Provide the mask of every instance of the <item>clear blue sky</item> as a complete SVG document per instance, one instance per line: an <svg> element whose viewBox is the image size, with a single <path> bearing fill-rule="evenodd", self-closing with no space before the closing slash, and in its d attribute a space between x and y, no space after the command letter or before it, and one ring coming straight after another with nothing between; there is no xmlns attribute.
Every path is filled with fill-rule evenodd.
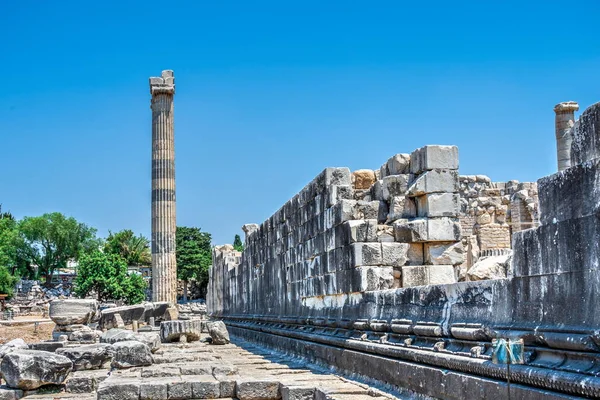
<svg viewBox="0 0 600 400"><path fill-rule="evenodd" d="M599 1L475 1L382 2L186 1L101 1L4 1L0 13L0 32L2 36L0 110L0 203L18 217L59 210L97 228L101 234L126 228L148 235L150 230L150 181L151 119L148 77L158 75L162 69L174 69L176 78L175 117L178 225L198 226L212 233L215 244L231 242L243 223L262 222L326 166L347 166L353 169L378 168L389 156L428 144L458 144L461 174L487 174L494 180L532 181L556 171L553 106L559 101L576 100L583 109L600 99Z"/></svg>

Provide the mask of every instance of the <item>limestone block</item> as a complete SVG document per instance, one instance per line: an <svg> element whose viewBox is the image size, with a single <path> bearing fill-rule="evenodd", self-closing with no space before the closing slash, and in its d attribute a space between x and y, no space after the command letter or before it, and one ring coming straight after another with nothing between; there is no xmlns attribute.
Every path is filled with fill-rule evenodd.
<svg viewBox="0 0 600 400"><path fill-rule="evenodd" d="M351 185L351 177L350 170L344 167L338 168L330 168L326 168L326 169L321 173L325 175L325 186L338 185Z"/></svg>
<svg viewBox="0 0 600 400"><path fill-rule="evenodd" d="M382 180L385 176L403 174L408 174L410 171L410 154L396 154L389 159L380 169L380 176Z"/></svg>
<svg viewBox="0 0 600 400"><path fill-rule="evenodd" d="M377 219L368 219L364 220L353 220L345 222L344 226L346 230L349 243L360 242L373 242L377 241Z"/></svg>
<svg viewBox="0 0 600 400"><path fill-rule="evenodd" d="M315 387L310 385L305 385L297 384L299 385L285 384L281 384L281 392L282 400L313 400L314 397Z"/></svg>
<svg viewBox="0 0 600 400"><path fill-rule="evenodd" d="M326 193L326 197L327 201L326 206L330 207L342 200L352 200L354 192L353 187L349 185L333 185L328 187Z"/></svg>
<svg viewBox="0 0 600 400"><path fill-rule="evenodd" d="M62 384L72 369L72 363L70 359L64 356L44 351L30 350L15 350L5 355L0 364L0 372L9 387L24 390L33 390L45 385L52 384L58 385Z"/></svg>
<svg viewBox="0 0 600 400"><path fill-rule="evenodd" d="M113 344L122 341L135 340L134 332L127 330L123 329L113 328L103 333L100 339L100 343L106 343Z"/></svg>
<svg viewBox="0 0 600 400"><path fill-rule="evenodd" d="M13 389L3 385L1 385L0 388L0 400L17 400L22 398L24 394L22 390L18 389Z"/></svg>
<svg viewBox="0 0 600 400"><path fill-rule="evenodd" d="M364 243L355 243L351 244L350 251L350 256L351 266L374 265L382 265L382 256L381 243Z"/></svg>
<svg viewBox="0 0 600 400"><path fill-rule="evenodd" d="M115 400L134 399L138 399L140 395L140 387L141 383L139 380L131 379L106 379L99 385L97 393L97 400Z"/></svg>
<svg viewBox="0 0 600 400"><path fill-rule="evenodd" d="M428 145L415 150L410 156L410 172L415 174L436 169L442 169L457 170L459 165L458 156L458 148L454 146Z"/></svg>
<svg viewBox="0 0 600 400"><path fill-rule="evenodd" d="M152 353L156 352L160 348L161 342L161 338L158 332L139 332L133 334L135 340L139 341L147 345L150 349Z"/></svg>
<svg viewBox="0 0 600 400"><path fill-rule="evenodd" d="M182 380L178 381L173 379L171 382L167 383L167 387L168 399L179 400L183 400L195 398L196 396L192 397L192 387L190 382L186 380Z"/></svg>
<svg viewBox="0 0 600 400"><path fill-rule="evenodd" d="M399 219L404 218L413 218L417 216L417 210L416 205L414 200L405 196L394 196L389 199L389 204L388 213L386 219L386 223L390 223Z"/></svg>
<svg viewBox="0 0 600 400"><path fill-rule="evenodd" d="M435 193L431 194L427 194L422 196L416 197L417 211L417 215L420 217L458 217L460 210L460 198L458 194L454 193Z"/></svg>
<svg viewBox="0 0 600 400"><path fill-rule="evenodd" d="M407 264L410 265L424 265L424 243L409 243L409 247L407 253L407 259L408 257Z"/></svg>
<svg viewBox="0 0 600 400"><path fill-rule="evenodd" d="M383 200L389 201L391 197L396 196L404 196L408 190L409 184L411 180L411 175L405 174L401 175L392 175L384 177L382 181L382 194Z"/></svg>
<svg viewBox="0 0 600 400"><path fill-rule="evenodd" d="M383 180L379 179L372 185L371 190L371 196L372 200L380 200L378 201L384 200L383 197Z"/></svg>
<svg viewBox="0 0 600 400"><path fill-rule="evenodd" d="M212 321L207 323L207 328L212 340L211 344L218 345L222 345L230 343L229 333L225 324L223 321Z"/></svg>
<svg viewBox="0 0 600 400"><path fill-rule="evenodd" d="M408 188L407 192L409 196L421 196L430 193L451 193L458 192L458 172L450 170L435 170L431 171L428 171L418 176Z"/></svg>
<svg viewBox="0 0 600 400"><path fill-rule="evenodd" d="M100 368L113 357L113 350L111 344L101 343L98 344L95 344L72 347L66 347L57 349L56 354L63 355L70 359L73 363L73 371L88 370Z"/></svg>
<svg viewBox="0 0 600 400"><path fill-rule="evenodd" d="M211 376L195 376L191 377L186 377L186 379L191 385L193 399L215 399L219 398L224 397L221 393L221 387L220 382Z"/></svg>
<svg viewBox="0 0 600 400"><path fill-rule="evenodd" d="M460 240L462 234L460 224L456 219L445 217L439 218L419 218L411 220L398 220L394 222L394 226L396 241L401 242L454 242Z"/></svg>
<svg viewBox="0 0 600 400"><path fill-rule="evenodd" d="M383 242L387 243L395 241L394 232L393 226L381 224L377 226L376 233L376 240L383 243Z"/></svg>
<svg viewBox="0 0 600 400"><path fill-rule="evenodd" d="M21 349L28 349L29 347L26 342L22 339L21 338L17 338L10 341L2 345L0 345L0 359L10 352Z"/></svg>
<svg viewBox="0 0 600 400"><path fill-rule="evenodd" d="M97 312L98 308L96 300L82 299L60 299L50 302L49 313L49 317L58 325L62 325L85 324L89 323Z"/></svg>
<svg viewBox="0 0 600 400"><path fill-rule="evenodd" d="M161 341L164 343L179 341L182 336L186 337L187 342L196 341L200 339L202 324L200 320L176 320L174 321L165 321L161 322L160 329Z"/></svg>
<svg viewBox="0 0 600 400"><path fill-rule="evenodd" d="M239 400L276 400L280 399L279 381L273 380L238 380L236 383L236 395Z"/></svg>
<svg viewBox="0 0 600 400"><path fill-rule="evenodd" d="M441 265L458 265L463 263L466 258L466 254L462 242L455 243L424 243L425 257L426 264Z"/></svg>
<svg viewBox="0 0 600 400"><path fill-rule="evenodd" d="M83 326L82 329L74 331L69 334L69 341L74 341L82 343L94 343L102 336L102 331L94 330L87 326Z"/></svg>
<svg viewBox="0 0 600 400"><path fill-rule="evenodd" d="M421 266L406 266L402 267L402 286L406 287L456 283L456 279L454 269L452 265L423 265Z"/></svg>
<svg viewBox="0 0 600 400"><path fill-rule="evenodd" d="M152 365L153 361L151 351L143 342L133 341L125 341L116 343L112 345L114 352L114 356L110 367L121 369L125 368L145 366Z"/></svg>
<svg viewBox="0 0 600 400"><path fill-rule="evenodd" d="M355 189L369 189L376 180L375 171L366 169L362 169L352 172L352 178L353 184Z"/></svg>
<svg viewBox="0 0 600 400"><path fill-rule="evenodd" d="M502 279L507 277L507 271L509 270L512 257L511 253L505 255L485 257L481 259L470 268L467 272L468 280L475 281L493 279Z"/></svg>
<svg viewBox="0 0 600 400"><path fill-rule="evenodd" d="M140 384L140 400L167 400L168 398L167 383L159 380L147 380L143 379Z"/></svg>
<svg viewBox="0 0 600 400"><path fill-rule="evenodd" d="M382 253L382 264L388 266L400 267L406 264L408 258L407 256L408 250L410 246L408 243L381 243Z"/></svg>
<svg viewBox="0 0 600 400"><path fill-rule="evenodd" d="M355 278L359 280L354 287L362 292L367 291L385 290L393 287L394 279L394 268L390 266L362 266L354 269L353 271Z"/></svg>

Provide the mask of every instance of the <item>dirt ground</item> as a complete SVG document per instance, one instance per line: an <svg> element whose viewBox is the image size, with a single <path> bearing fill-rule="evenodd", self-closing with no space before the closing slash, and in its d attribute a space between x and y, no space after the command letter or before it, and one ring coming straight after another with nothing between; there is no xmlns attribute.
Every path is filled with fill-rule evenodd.
<svg viewBox="0 0 600 400"><path fill-rule="evenodd" d="M35 324L31 323L22 325L10 326L0 325L0 345L16 338L22 338L27 343L33 343L48 340L52 338L52 334L55 324L52 322L47 322L43 323L39 323L37 329L35 328ZM30 316L30 317L18 317L14 320L41 319L41 317Z"/></svg>

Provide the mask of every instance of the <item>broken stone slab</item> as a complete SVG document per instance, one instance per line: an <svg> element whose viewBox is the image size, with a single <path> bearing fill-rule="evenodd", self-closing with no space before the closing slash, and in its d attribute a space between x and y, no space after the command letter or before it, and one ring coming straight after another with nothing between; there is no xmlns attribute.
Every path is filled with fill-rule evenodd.
<svg viewBox="0 0 600 400"><path fill-rule="evenodd" d="M118 342L125 341L135 340L135 336L133 332L128 330L123 329L113 328L103 333L100 338L100 342L103 343L113 344Z"/></svg>
<svg viewBox="0 0 600 400"><path fill-rule="evenodd" d="M456 279L454 269L452 265L424 265L422 266L406 266L402 267L402 287L407 287L431 285L447 284L456 283Z"/></svg>
<svg viewBox="0 0 600 400"><path fill-rule="evenodd" d="M230 343L230 339L228 331L226 326L223 321L211 321L207 323L207 328L212 339L211 344L218 345L222 345Z"/></svg>
<svg viewBox="0 0 600 400"><path fill-rule="evenodd" d="M126 341L118 342L112 345L114 352L113 361L112 359L111 367L119 369L152 365L153 361L151 352L148 346L141 342L133 340L131 341Z"/></svg>
<svg viewBox="0 0 600 400"><path fill-rule="evenodd" d="M387 162L380 167L380 178L382 179L387 176L391 175L408 174L410 171L410 154L397 154L390 158Z"/></svg>
<svg viewBox="0 0 600 400"><path fill-rule="evenodd" d="M236 395L239 400L277 400L281 398L279 381L269 380L238 380L236 383Z"/></svg>
<svg viewBox="0 0 600 400"><path fill-rule="evenodd" d="M84 299L60 299L50 302L49 311L49 317L58 325L89 324L98 311L98 305L96 300Z"/></svg>
<svg viewBox="0 0 600 400"><path fill-rule="evenodd" d="M102 334L101 331L94 330L87 326L83 326L82 329L72 332L69 336L69 341L74 341L82 343L93 343L97 342Z"/></svg>
<svg viewBox="0 0 600 400"><path fill-rule="evenodd" d="M64 356L48 352L33 350L16 350L4 356L0 365L0 371L4 379L9 387L16 388L23 390L33 390L45 385L53 384L58 385L62 384L71 371L73 366L71 360Z"/></svg>
<svg viewBox="0 0 600 400"><path fill-rule="evenodd" d="M56 354L63 355L69 358L73 364L73 371L88 370L97 369L102 367L113 357L113 350L112 345L104 343L98 343L100 344L95 344L72 347L65 347L57 350Z"/></svg>
<svg viewBox="0 0 600 400"><path fill-rule="evenodd" d="M454 193L458 192L458 171L440 170L435 170L431 171L428 171L418 176L407 189L407 195L411 197L420 196L431 193Z"/></svg>
<svg viewBox="0 0 600 400"><path fill-rule="evenodd" d="M417 197L416 196L417 214L418 217L458 217L460 210L460 198L458 194L454 193L433 193Z"/></svg>
<svg viewBox="0 0 600 400"><path fill-rule="evenodd" d="M493 256L483 258L478 261L467 271L468 280L475 281L493 279L503 279L507 277L507 273L510 267L512 256L511 254L505 254L507 255Z"/></svg>
<svg viewBox="0 0 600 400"><path fill-rule="evenodd" d="M394 223L394 229L396 241L405 243L420 242L455 242L460 240L462 236L462 232L460 224L456 218L441 217L439 218L419 218L411 220L399 220Z"/></svg>
<svg viewBox="0 0 600 400"><path fill-rule="evenodd" d="M141 321L146 313L147 306L144 304L136 304L136 305L117 307L106 309L102 311L99 326L102 329L109 329L119 327L116 319L116 315L119 315L125 325L131 324L134 321Z"/></svg>
<svg viewBox="0 0 600 400"><path fill-rule="evenodd" d="M160 348L161 342L161 338L159 332L139 332L133 334L135 340L139 341L147 345L150 349L152 353L156 352Z"/></svg>
<svg viewBox="0 0 600 400"><path fill-rule="evenodd" d="M466 259L466 254L462 242L457 242L455 243L425 243L424 246L426 263L436 265L461 265Z"/></svg>
<svg viewBox="0 0 600 400"><path fill-rule="evenodd" d="M162 321L160 327L160 336L163 343L175 342L180 340L182 336L185 336L187 342L195 341L199 340L202 330L202 324L200 320L175 320L173 321Z"/></svg>
<svg viewBox="0 0 600 400"><path fill-rule="evenodd" d="M13 351L21 349L28 349L29 347L26 342L22 339L21 338L17 338L10 341L2 345L0 345L0 359L2 358L7 354Z"/></svg>
<svg viewBox="0 0 600 400"><path fill-rule="evenodd" d="M101 382L108 378L108 370L92 370L90 371L80 371L72 372L66 380L65 383L65 391L68 393L91 393L96 391Z"/></svg>
<svg viewBox="0 0 600 400"><path fill-rule="evenodd" d="M412 152L410 156L410 172L415 174L436 169L440 169L457 170L459 166L458 146L431 145L427 145Z"/></svg>

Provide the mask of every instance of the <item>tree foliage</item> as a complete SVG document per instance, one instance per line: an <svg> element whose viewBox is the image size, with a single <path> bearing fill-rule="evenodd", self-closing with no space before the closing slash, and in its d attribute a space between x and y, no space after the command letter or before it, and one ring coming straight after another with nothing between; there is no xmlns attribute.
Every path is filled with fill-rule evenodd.
<svg viewBox="0 0 600 400"><path fill-rule="evenodd" d="M126 262L117 254L107 253L96 250L82 256L79 262L78 274L75 280L75 293L82 298L92 293L95 293L99 301L116 300L123 300L128 304L133 304L138 303L144 300L146 284L142 277L136 274L128 274Z"/></svg>
<svg viewBox="0 0 600 400"><path fill-rule="evenodd" d="M18 246L19 254L23 261L38 266L40 275L46 275L46 282L49 283L52 275L57 268L63 268L67 266L68 261L77 260L84 253L98 248L100 242L96 237L96 230L82 223L77 222L74 218L65 216L61 213L55 212L36 217L26 217L18 223L20 246Z"/></svg>
<svg viewBox="0 0 600 400"><path fill-rule="evenodd" d="M233 246L236 251L242 252L244 249L240 236L237 234L236 234L234 239Z"/></svg>
<svg viewBox="0 0 600 400"><path fill-rule="evenodd" d="M149 240L142 235L136 236L132 230L123 230L113 234L114 233L110 232L105 244L104 252L120 255L129 266L151 265L151 256Z"/></svg>
<svg viewBox="0 0 600 400"><path fill-rule="evenodd" d="M10 271L15 267L17 260L18 233L16 221L11 217L6 217L0 213L0 267L3 267Z"/></svg>
<svg viewBox="0 0 600 400"><path fill-rule="evenodd" d="M0 266L0 294L7 294L9 299L12 296L15 284L17 280L9 271L5 266Z"/></svg>
<svg viewBox="0 0 600 400"><path fill-rule="evenodd" d="M208 282L208 271L212 261L211 236L208 232L201 232L200 228L192 227L177 227L176 234L176 249L177 275L179 279L186 281L193 279L197 281L200 286L206 286Z"/></svg>

